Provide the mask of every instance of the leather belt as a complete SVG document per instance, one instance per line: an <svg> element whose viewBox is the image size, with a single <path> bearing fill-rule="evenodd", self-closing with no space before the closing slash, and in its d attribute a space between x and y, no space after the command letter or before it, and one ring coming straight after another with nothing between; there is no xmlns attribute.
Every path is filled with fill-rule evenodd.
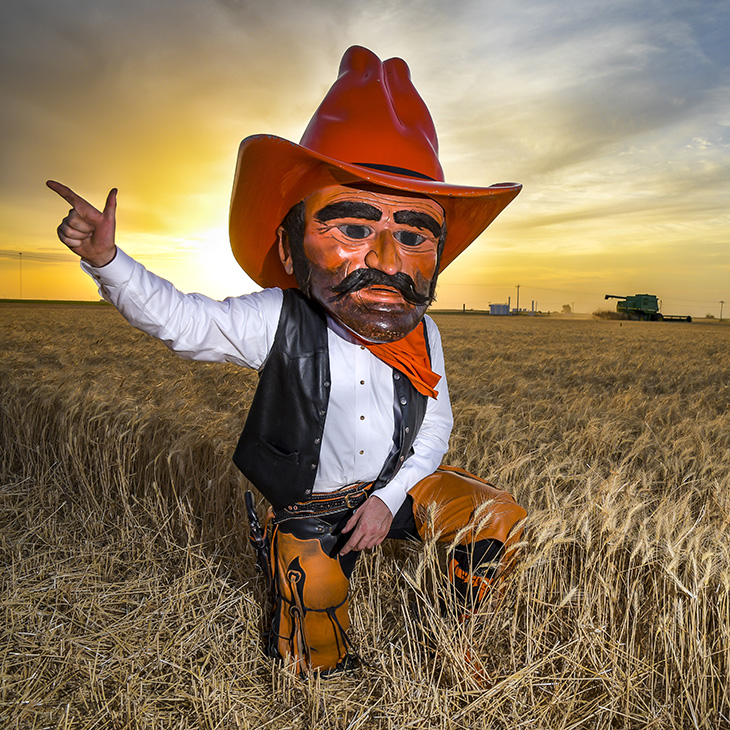
<svg viewBox="0 0 730 730"><path fill-rule="evenodd" d="M326 516L356 509L364 503L372 490L373 482L363 482L345 487L335 492L314 494L309 499L278 509L274 509L274 524L291 519Z"/></svg>

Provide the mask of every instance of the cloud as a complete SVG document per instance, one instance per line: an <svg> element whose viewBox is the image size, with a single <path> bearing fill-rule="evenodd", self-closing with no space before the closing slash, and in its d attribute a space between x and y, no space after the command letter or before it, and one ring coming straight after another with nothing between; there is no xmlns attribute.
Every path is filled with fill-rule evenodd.
<svg viewBox="0 0 730 730"><path fill-rule="evenodd" d="M553 4L528 2L503 6L505 16L480 37L472 36L465 68L470 69L450 87L462 100L468 88L471 92L470 104L452 103L448 131L442 138L452 158L460 163L482 150L491 167L507 167L510 179L521 179L526 175L542 179L581 162L589 163L607 153L618 153L643 134L670 129L696 120L698 111L710 102L706 75L716 73L711 62L706 58L696 28L679 15L680 3L662 3L662 11L649 15L643 3L565 3L557 13ZM485 25L495 20L491 5L481 12Z"/></svg>

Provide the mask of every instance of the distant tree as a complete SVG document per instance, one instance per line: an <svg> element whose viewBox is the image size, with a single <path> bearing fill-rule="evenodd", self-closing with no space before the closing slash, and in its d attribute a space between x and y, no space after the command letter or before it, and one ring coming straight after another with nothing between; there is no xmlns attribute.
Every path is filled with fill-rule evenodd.
<svg viewBox="0 0 730 730"><path fill-rule="evenodd" d="M705 315L705 319L715 319L715 317L713 314L709 313Z"/></svg>
<svg viewBox="0 0 730 730"><path fill-rule="evenodd" d="M562 305L562 313L566 314L570 314L572 313L572 309L570 304L566 304Z"/></svg>

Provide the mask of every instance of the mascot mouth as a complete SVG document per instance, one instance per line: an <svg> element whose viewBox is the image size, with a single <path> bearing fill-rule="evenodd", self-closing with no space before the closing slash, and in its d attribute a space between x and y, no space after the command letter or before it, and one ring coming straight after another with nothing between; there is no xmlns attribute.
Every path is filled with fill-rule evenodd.
<svg viewBox="0 0 730 730"><path fill-rule="evenodd" d="M361 293L366 293L381 297L392 298L397 298L399 301L404 299L403 293L395 287L380 285L373 285L375 286L366 287L360 290Z"/></svg>
<svg viewBox="0 0 730 730"><path fill-rule="evenodd" d="M350 296L354 297L364 309L391 311L405 309L410 309L416 306L413 302L407 301L401 292L395 288L382 286L372 286L363 288L351 293Z"/></svg>

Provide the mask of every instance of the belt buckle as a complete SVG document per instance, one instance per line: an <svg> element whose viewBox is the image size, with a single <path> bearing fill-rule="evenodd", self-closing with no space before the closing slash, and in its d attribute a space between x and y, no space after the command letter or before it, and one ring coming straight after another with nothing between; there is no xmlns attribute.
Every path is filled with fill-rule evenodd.
<svg viewBox="0 0 730 730"><path fill-rule="evenodd" d="M355 509L360 505L354 503L350 500L361 497L364 492L360 491L355 493L346 495L345 498L345 504L348 509Z"/></svg>

